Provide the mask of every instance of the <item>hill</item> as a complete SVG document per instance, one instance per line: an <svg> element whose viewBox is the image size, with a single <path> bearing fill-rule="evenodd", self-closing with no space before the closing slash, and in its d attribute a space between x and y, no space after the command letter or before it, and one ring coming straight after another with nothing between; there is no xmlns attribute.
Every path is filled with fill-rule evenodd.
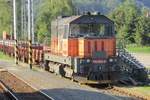
<svg viewBox="0 0 150 100"><path fill-rule="evenodd" d="M150 0L137 0L138 2L146 7L150 8Z"/></svg>
<svg viewBox="0 0 150 100"><path fill-rule="evenodd" d="M102 13L103 14L109 13L110 12L125 1L126 0L72 0L73 3L77 11L81 11L79 12L82 13L88 11L98 11ZM141 7L145 7L150 8L150 1L148 0L135 0L137 4L137 6Z"/></svg>

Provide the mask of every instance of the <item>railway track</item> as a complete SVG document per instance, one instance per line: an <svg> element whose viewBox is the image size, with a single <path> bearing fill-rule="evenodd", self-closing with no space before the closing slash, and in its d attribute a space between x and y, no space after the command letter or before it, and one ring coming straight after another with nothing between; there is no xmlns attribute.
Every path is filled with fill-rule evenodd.
<svg viewBox="0 0 150 100"><path fill-rule="evenodd" d="M149 100L150 97L147 97L134 91L129 90L121 87L114 86L111 88L107 88L109 87L102 88L102 86L98 85L90 86L92 85L83 84L79 84L81 85L85 85L96 89L102 92L107 94L111 94L115 96L122 96L130 98L128 99L131 100ZM0 73L0 78L3 82L7 83L5 82L10 83L5 85L9 85L7 86L11 87L11 89L17 91L15 92L20 91L24 92L26 90L19 89L15 90L16 88L15 84L17 84L21 83L20 84L23 82L20 83L20 81L19 79L19 83L18 82L17 83L18 79L16 81L16 76L15 76L12 74L11 74L4 70L3 69ZM20 96L19 97L19 98L23 98L18 100L22 100L33 100L37 98L34 98L30 99L30 96L29 99L28 98L28 97L26 98L26 95L24 98L23 94L20 95L21 94L16 94ZM37 99L38 100L52 100L50 99ZM36 95L34 94L35 92L35 90L32 91L34 91L33 93L29 92L33 95ZM28 92L32 90L30 90L31 88L31 86L28 90ZM13 82L12 80L13 83L10 82L12 78ZM26 85L24 86L24 85L20 87L26 87ZM13 100L17 100L18 99L13 99ZM10 100L12 99L7 99ZM29 93L28 95L30 95ZM37 96L33 96L35 97ZM23 99L25 98L27 99Z"/></svg>
<svg viewBox="0 0 150 100"><path fill-rule="evenodd" d="M18 98L5 86L1 81L0 83L0 100L18 100Z"/></svg>
<svg viewBox="0 0 150 100"><path fill-rule="evenodd" d="M130 98L129 100L150 100L149 97L150 99L150 97L145 96L136 92L137 91L132 91L129 89L124 88L120 87L114 86L111 88L101 88L103 87L96 85L97 86L93 86L87 85L88 86L93 87L91 88L95 88L102 92L107 94L111 94L115 96L122 96ZM16 89L16 86L10 86L12 85L19 84L20 83L20 79L18 84L18 81L17 83L18 79L16 81L16 76L13 76L15 75L9 73L5 70L1 69L0 74L0 79L3 83L4 82L10 83L12 78L13 82L12 84L5 84L13 90ZM24 99L18 99L20 100L33 100L37 98L34 98L30 99L30 96L29 99L28 98ZM35 93L38 91L35 92L35 90L33 90L33 93L30 93L34 95L34 97L36 97L34 93ZM36 99L39 100L50 100L52 99L47 99L48 98L44 99ZM14 91L18 92L16 91L23 91L21 92L25 91L23 90L18 89ZM20 96L18 97L21 98L19 97L24 98L22 95L24 94L19 95L21 94L16 94ZM81 85L85 85L87 84L79 84ZM7 98L9 99L7 100L13 100L11 99ZM23 87L27 87L25 86L20 86ZM32 87L28 88L30 89ZM15 100L17 99L12 99ZM29 89L28 91L29 93Z"/></svg>
<svg viewBox="0 0 150 100"><path fill-rule="evenodd" d="M13 75L10 73L6 71L2 71L1 73L0 71L0 92L2 92L1 95L2 93L2 97L0 94L0 98L1 97L5 99L0 99L1 100L54 100L46 95L34 89L33 88L22 81L18 79Z"/></svg>

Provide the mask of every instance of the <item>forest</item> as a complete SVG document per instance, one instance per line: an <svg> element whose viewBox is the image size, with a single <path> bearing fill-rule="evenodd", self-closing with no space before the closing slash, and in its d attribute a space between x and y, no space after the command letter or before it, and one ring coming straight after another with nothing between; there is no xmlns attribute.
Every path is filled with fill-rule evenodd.
<svg viewBox="0 0 150 100"><path fill-rule="evenodd" d="M59 16L63 15L68 16L78 14L83 14L83 13L88 11L95 12L95 11L100 12L105 15L112 19L115 23L116 29L116 36L117 38L122 40L128 44L146 45L144 46L150 45L150 2L147 0L33 0L34 2L34 21L35 27L34 25L35 31L36 39L38 42L42 42L46 39L44 38L50 37L51 31L50 26L51 28L51 21ZM13 33L12 27L12 14L12 0L0 0L0 38L1 36L3 31L6 31L11 34ZM24 38L26 37L22 36L23 33L21 29L21 1L23 0L16 0L17 2L17 25L18 23L17 32L20 37ZM26 33L28 32L23 32Z"/></svg>

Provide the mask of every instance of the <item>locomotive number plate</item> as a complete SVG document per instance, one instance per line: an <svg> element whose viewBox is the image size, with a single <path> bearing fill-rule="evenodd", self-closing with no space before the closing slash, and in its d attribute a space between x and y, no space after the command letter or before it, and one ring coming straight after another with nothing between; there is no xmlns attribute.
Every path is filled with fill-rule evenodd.
<svg viewBox="0 0 150 100"><path fill-rule="evenodd" d="M106 63L106 60L94 60L91 62L96 63Z"/></svg>

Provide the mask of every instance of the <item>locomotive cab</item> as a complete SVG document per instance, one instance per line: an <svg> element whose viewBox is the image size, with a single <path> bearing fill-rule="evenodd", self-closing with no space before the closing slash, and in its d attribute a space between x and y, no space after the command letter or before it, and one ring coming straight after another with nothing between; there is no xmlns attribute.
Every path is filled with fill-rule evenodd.
<svg viewBox="0 0 150 100"><path fill-rule="evenodd" d="M71 21L70 28L70 32L69 37L76 37L80 38L82 37L87 38L85 37L90 38L97 38L106 37L110 37L114 36L114 27L113 22L110 21L110 20L106 22L105 23L102 19L101 21L96 17L102 17L102 15L92 15L88 16L85 16L85 18L76 20L72 22Z"/></svg>
<svg viewBox="0 0 150 100"><path fill-rule="evenodd" d="M96 82L101 83L111 83L114 78L116 78L116 71L113 66L114 60L115 55L116 57L116 40L114 34L114 22L107 18L106 16L102 15L83 15L79 16L74 16L62 18L59 18L52 22L51 35L51 52L44 55L45 59L48 63L50 62L54 64L58 63L58 67L52 68L49 64L49 70L57 73L67 77L73 77L77 79L87 80Z"/></svg>

